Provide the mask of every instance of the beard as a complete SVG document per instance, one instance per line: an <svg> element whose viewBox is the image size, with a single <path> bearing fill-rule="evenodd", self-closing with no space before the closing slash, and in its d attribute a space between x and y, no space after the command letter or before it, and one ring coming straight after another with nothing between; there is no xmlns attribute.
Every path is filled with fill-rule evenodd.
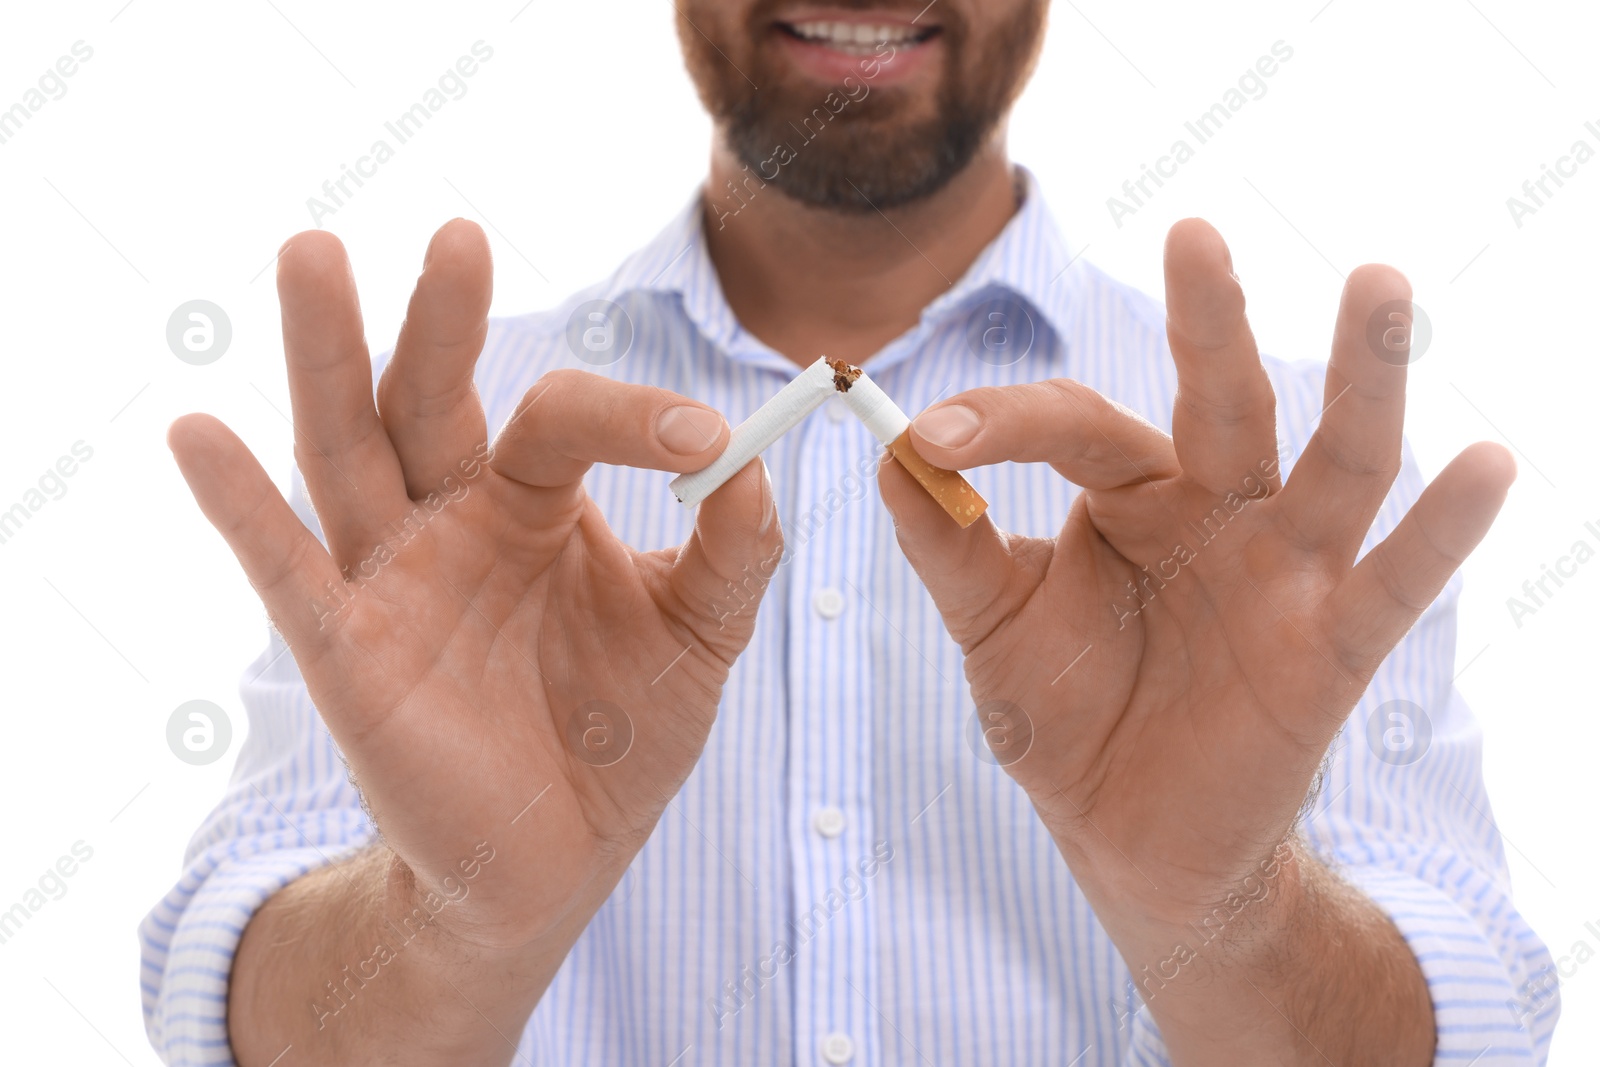
<svg viewBox="0 0 1600 1067"><path fill-rule="evenodd" d="M865 213L912 203L940 191L969 164L997 130L1031 72L1041 47L1047 0L1024 0L1013 14L977 39L966 17L946 7L935 43L897 47L939 47L943 53L940 79L932 99L904 86L873 86L874 60L888 66L882 55L863 57L857 74L830 88L792 72L777 51L775 14L788 0L758 0L741 24L718 23L718 0L681 0L676 24L688 71L727 148L762 181L803 204L852 213ZM882 0L850 0L842 6L883 10ZM907 13L926 9L920 0Z"/></svg>

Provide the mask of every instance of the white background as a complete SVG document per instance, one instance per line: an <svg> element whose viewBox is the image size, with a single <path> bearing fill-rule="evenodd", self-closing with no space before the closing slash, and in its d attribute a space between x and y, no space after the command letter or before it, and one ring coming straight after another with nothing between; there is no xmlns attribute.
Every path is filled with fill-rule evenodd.
<svg viewBox="0 0 1600 1067"><path fill-rule="evenodd" d="M456 214L487 224L497 259L496 314L538 309L603 274L682 206L705 168L709 128L680 65L669 4L654 0L430 5L98 0L94 3L9 5L0 44L0 109L13 103L79 39L95 50L67 86L0 149L0 302L5 321L0 510L10 507L79 439L94 455L0 552L6 707L0 757L0 911L12 905L79 839L94 855L0 952L0 1061L152 1065L138 1008L136 922L176 877L186 839L219 795L234 755L198 769L176 760L164 738L172 709L195 697L220 703L243 732L236 683L264 641L264 612L223 544L194 507L162 441L169 420L192 409L222 416L286 486L291 440L271 262L281 240L312 223L305 203L481 38L495 54L445 108L325 224L350 247L375 350L390 345L431 230ZM1558 957L1600 946L1600 874L1592 834L1597 763L1594 683L1600 560L1589 563L1519 627L1505 603L1581 538L1600 548L1600 494L1593 472L1597 346L1591 328L1600 215L1600 160L1592 161L1518 228L1505 201L1581 137L1600 150L1595 6L1498 0L1304 0L1220 4L1057 2L1045 57L1013 123L1013 154L1035 170L1065 231L1109 271L1159 295L1161 239L1173 219L1201 213L1228 236L1264 350L1324 358L1343 272L1364 261L1386 260L1408 271L1435 338L1411 375L1408 432L1429 475L1472 439L1497 438L1516 449L1522 474L1501 520L1468 567L1457 668L1487 735L1487 775L1521 907ZM1295 50L1267 85L1145 208L1116 228L1104 203L1280 39ZM1600 963L1569 968L1552 1065L1591 1064L1600 1045ZM180 363L164 341L168 314L194 297L218 302L232 319L233 346L209 367Z"/></svg>

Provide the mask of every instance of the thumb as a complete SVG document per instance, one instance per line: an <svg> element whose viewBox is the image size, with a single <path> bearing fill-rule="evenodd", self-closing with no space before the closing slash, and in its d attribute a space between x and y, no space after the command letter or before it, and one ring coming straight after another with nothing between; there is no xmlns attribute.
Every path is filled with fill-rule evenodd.
<svg viewBox="0 0 1600 1067"><path fill-rule="evenodd" d="M971 644L993 627L987 620L1001 605L1016 571L1006 536L986 513L963 529L892 455L887 452L878 472L881 495L894 520L896 535L903 552L929 591L952 637L968 652Z"/></svg>
<svg viewBox="0 0 1600 1067"><path fill-rule="evenodd" d="M671 585L689 612L685 621L694 627L707 647L730 661L744 649L753 631L757 606L783 556L783 537L765 464L757 457L699 505L694 530L671 569Z"/></svg>

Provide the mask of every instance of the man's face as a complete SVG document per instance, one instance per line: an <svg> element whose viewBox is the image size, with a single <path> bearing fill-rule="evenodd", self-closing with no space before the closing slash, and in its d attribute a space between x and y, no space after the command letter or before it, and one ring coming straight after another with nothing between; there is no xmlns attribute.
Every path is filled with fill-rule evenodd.
<svg viewBox="0 0 1600 1067"><path fill-rule="evenodd" d="M732 152L762 179L803 203L867 213L917 200L940 189L974 157L1007 112L1030 73L1042 42L1047 0L843 0L821 5L799 0L677 0L677 27L690 76Z"/></svg>

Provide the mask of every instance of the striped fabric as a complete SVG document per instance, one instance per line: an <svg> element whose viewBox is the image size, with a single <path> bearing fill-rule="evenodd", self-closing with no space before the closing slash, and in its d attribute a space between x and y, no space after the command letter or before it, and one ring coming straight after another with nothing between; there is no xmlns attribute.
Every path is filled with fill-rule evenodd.
<svg viewBox="0 0 1600 1067"><path fill-rule="evenodd" d="M766 454L789 543L748 650L736 664L704 756L613 896L597 913L521 1036L518 1063L572 1067L666 1067L670 1065L1156 1065L1170 1062L1130 977L1020 788L969 744L970 705L959 653L898 546L872 480L877 443L832 400ZM1481 779L1481 732L1452 686L1458 585L1453 583L1381 669L1343 733L1307 834L1394 919L1423 965L1437 1009L1440 1064L1481 1067L1543 1063L1557 1012L1549 953L1512 906L1503 850ZM372 836L333 744L275 634L241 682L250 728L228 793L192 841L183 876L141 925L143 999L150 1039L169 1064L230 1064L224 1001L232 954L251 912L280 886L358 847ZM1176 387L1160 305L1079 261L1050 218L1033 174L1018 167L1024 206L966 274L927 307L918 325L871 358L873 378L909 412L971 387L1072 376L1167 427ZM609 279L550 311L494 322L476 376L493 429L544 371L571 366L673 389L712 404L737 423L798 371L743 329L730 311L703 245L696 201ZM680 543L692 524L658 472L597 467L590 488L619 535L641 549ZM1038 536L1058 531L1075 489L1041 464L970 471L1004 528ZM1321 403L1323 364L1271 362L1286 466L1303 448ZM614 300L632 321L632 349L604 368L575 357L567 322L590 299ZM1409 764L1379 758L1366 724L1381 704L1402 698L1424 708L1433 732L1426 756ZM1423 487L1410 454L1371 537L1387 534ZM297 473L293 505L317 529Z"/></svg>

